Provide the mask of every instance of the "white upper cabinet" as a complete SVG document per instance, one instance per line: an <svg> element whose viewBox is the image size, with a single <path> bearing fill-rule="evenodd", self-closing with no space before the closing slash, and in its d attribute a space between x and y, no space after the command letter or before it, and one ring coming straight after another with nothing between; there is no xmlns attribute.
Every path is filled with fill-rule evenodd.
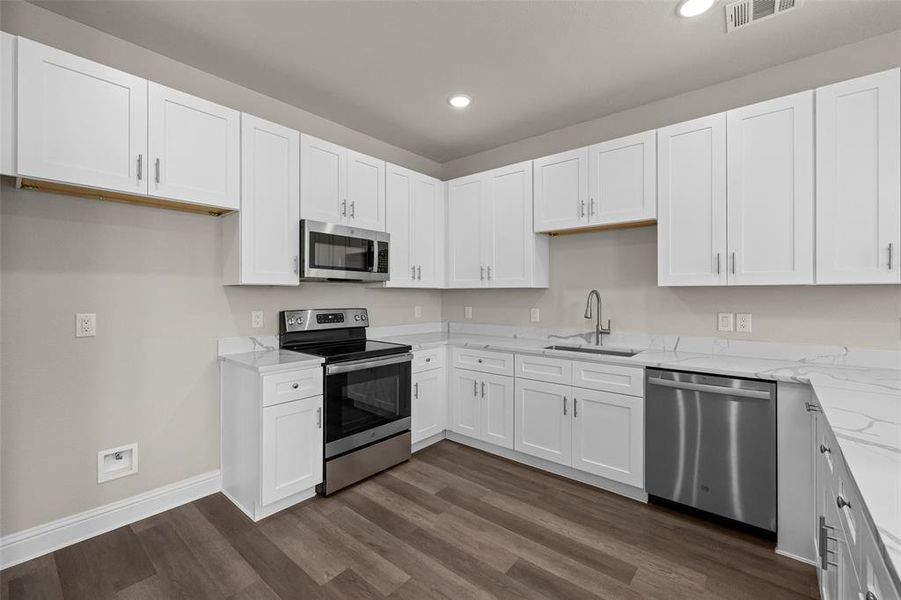
<svg viewBox="0 0 901 600"><path fill-rule="evenodd" d="M0 175L17 175L16 160L16 99L17 89L16 82L18 37L0 31Z"/></svg>
<svg viewBox="0 0 901 600"><path fill-rule="evenodd" d="M488 183L483 174L477 174L448 182L448 217L449 221L448 268L448 287L483 287L486 281L482 249L483 208L487 195L486 190Z"/></svg>
<svg viewBox="0 0 901 600"><path fill-rule="evenodd" d="M387 287L442 287L444 282L444 184L438 180L389 163L386 168L386 230L391 236L390 278Z"/></svg>
<svg viewBox="0 0 901 600"><path fill-rule="evenodd" d="M816 89L816 223L816 282L822 284L858 284L901 283L901 127L899 115L901 111L901 71L895 69L823 87Z"/></svg>
<svg viewBox="0 0 901 600"><path fill-rule="evenodd" d="M149 82L149 138L150 174L149 195L156 197L237 210L240 203L240 112L155 83Z"/></svg>
<svg viewBox="0 0 901 600"><path fill-rule="evenodd" d="M585 147L533 160L534 178L534 232L558 231L577 228L588 224L587 210L589 199L589 149Z"/></svg>
<svg viewBox="0 0 901 600"><path fill-rule="evenodd" d="M386 226L385 181L385 162L348 149L338 145L303 134L301 138L301 218L383 231Z"/></svg>
<svg viewBox="0 0 901 600"><path fill-rule="evenodd" d="M658 285L667 286L726 285L726 115L721 113L659 129L657 133L658 222Z"/></svg>
<svg viewBox="0 0 901 600"><path fill-rule="evenodd" d="M342 223L347 217L347 153L346 148L302 133L301 138L301 218L331 223Z"/></svg>
<svg viewBox="0 0 901 600"><path fill-rule="evenodd" d="M246 114L241 114L241 197L240 212L223 217L224 284L298 285L299 217L299 167L299 132Z"/></svg>
<svg viewBox="0 0 901 600"><path fill-rule="evenodd" d="M147 112L148 84L146 80L20 37L18 41L18 95L17 175L96 188L139 194L147 193Z"/></svg>
<svg viewBox="0 0 901 600"><path fill-rule="evenodd" d="M657 214L656 132L652 130L634 135L593 145L589 149L589 191L588 220L591 225L603 225L653 220Z"/></svg>
<svg viewBox="0 0 901 600"><path fill-rule="evenodd" d="M814 182L813 91L808 91L733 110L727 112L728 236L728 283L738 285L769 284L813 284L814 220Z"/></svg>
<svg viewBox="0 0 901 600"><path fill-rule="evenodd" d="M548 287L549 246L547 237L532 232L532 164L528 161L448 182L449 253L448 268L448 287Z"/></svg>

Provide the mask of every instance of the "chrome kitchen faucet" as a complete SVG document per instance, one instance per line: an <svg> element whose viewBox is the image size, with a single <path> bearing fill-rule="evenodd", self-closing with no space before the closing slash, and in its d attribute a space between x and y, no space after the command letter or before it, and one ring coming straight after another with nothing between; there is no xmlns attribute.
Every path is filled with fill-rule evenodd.
<svg viewBox="0 0 901 600"><path fill-rule="evenodd" d="M605 328L601 326L602 301L599 293L595 288L589 292L587 300L586 309L584 315L585 319L592 319L592 306L591 301L594 296L597 300L597 311L596 320L595 341L595 345L601 345L601 334L611 334L610 321L608 318Z"/></svg>

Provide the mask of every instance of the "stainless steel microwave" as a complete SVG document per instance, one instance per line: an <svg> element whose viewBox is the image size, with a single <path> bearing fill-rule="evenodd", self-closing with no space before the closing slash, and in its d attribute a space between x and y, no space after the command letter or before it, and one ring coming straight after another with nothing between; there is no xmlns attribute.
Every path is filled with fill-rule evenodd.
<svg viewBox="0 0 901 600"><path fill-rule="evenodd" d="M300 279L310 281L338 280L353 281L387 281L389 277L389 243L390 237L388 233L341 225L308 220L300 220Z"/></svg>

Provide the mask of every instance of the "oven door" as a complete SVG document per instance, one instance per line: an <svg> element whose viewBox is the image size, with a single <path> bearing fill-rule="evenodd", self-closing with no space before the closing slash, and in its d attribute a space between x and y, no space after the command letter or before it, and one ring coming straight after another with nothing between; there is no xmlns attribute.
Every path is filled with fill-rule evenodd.
<svg viewBox="0 0 901 600"><path fill-rule="evenodd" d="M411 418L411 352L405 354L333 364L325 366L325 459L331 458L409 429Z"/></svg>
<svg viewBox="0 0 901 600"><path fill-rule="evenodd" d="M314 221L305 220L301 222L301 280L320 280L331 279L365 281L388 281L389 241L390 235L386 233Z"/></svg>

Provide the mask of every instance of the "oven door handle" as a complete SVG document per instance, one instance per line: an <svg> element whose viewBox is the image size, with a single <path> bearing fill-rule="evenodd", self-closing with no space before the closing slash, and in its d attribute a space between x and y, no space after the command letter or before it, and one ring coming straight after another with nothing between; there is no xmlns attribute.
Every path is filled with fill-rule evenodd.
<svg viewBox="0 0 901 600"><path fill-rule="evenodd" d="M412 361L413 357L413 353L404 353L406 354L395 355L384 358L370 359L366 359L331 365L326 365L326 376L331 375L356 371Z"/></svg>

